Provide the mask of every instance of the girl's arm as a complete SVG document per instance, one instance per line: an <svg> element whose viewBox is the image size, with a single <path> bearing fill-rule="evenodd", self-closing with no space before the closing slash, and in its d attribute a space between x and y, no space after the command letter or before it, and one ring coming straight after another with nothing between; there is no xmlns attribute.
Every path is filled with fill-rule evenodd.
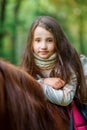
<svg viewBox="0 0 87 130"><path fill-rule="evenodd" d="M71 79L69 83L69 84L64 85L63 87L59 89L55 89L51 86L43 83L43 79L42 81L42 85L44 92L45 95L48 100L53 103L58 105L65 106L66 106L71 103L71 102L74 97L76 89L77 82L76 75L74 74L72 74ZM37 81L41 83L41 80L39 80Z"/></svg>
<svg viewBox="0 0 87 130"><path fill-rule="evenodd" d="M61 78L58 78L54 77L56 78L50 77L52 78L47 78L41 79L38 81L42 83L40 84L43 85L43 83L48 85L49 86L53 87L54 89L58 89L62 88L65 84L65 80L64 82Z"/></svg>

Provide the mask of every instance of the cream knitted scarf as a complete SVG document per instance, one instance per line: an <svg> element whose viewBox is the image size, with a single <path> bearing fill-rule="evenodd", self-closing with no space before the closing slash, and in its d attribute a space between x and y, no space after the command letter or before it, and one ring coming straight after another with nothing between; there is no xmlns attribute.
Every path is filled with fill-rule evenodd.
<svg viewBox="0 0 87 130"><path fill-rule="evenodd" d="M34 53L34 56L35 64L42 69L47 69L45 70L51 69L55 67L56 59L56 53L55 53L52 55L47 59L45 59L41 58Z"/></svg>

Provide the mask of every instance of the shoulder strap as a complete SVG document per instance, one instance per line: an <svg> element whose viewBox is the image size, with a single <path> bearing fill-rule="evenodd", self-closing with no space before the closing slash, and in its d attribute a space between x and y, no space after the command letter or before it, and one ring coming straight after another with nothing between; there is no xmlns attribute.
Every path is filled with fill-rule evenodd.
<svg viewBox="0 0 87 130"><path fill-rule="evenodd" d="M69 114L70 120L70 130L74 130L73 127L73 123L72 110L72 102L68 107Z"/></svg>

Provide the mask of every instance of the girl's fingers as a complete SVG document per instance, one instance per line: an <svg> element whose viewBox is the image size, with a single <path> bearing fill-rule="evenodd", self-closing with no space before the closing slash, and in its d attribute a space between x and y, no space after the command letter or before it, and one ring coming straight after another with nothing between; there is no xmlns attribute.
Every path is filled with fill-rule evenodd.
<svg viewBox="0 0 87 130"><path fill-rule="evenodd" d="M65 81L59 78L58 79L58 83L61 83L63 86L65 83Z"/></svg>

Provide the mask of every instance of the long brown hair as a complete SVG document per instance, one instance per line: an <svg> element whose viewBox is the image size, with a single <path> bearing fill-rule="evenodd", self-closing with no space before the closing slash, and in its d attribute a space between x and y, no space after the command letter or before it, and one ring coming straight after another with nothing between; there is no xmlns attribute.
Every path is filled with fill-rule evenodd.
<svg viewBox="0 0 87 130"><path fill-rule="evenodd" d="M62 113L62 108L59 107L50 103L46 100L41 87L36 81L35 79L28 74L21 68L15 66L7 62L0 60L0 130L69 130L69 121L67 116L67 118L62 115L61 117L60 112L61 111Z"/></svg>
<svg viewBox="0 0 87 130"><path fill-rule="evenodd" d="M40 26L46 29L52 33L54 37L56 45L57 61L57 63L55 67L57 71L60 67L60 74L55 72L50 76L58 77L58 76L60 77L68 83L70 79L71 72L71 68L73 70L76 75L77 79L77 88L76 95L80 100L81 103L85 103L87 99L87 87L84 76L82 66L81 64L79 55L75 49L70 43L68 39L65 35L62 29L55 19L49 16L38 16L34 22L33 22L29 32L26 48L25 48L21 63L21 67L22 65L30 75L31 74L34 77L36 77L36 73L37 74L41 75L40 69L35 65L33 54L32 45L33 37L35 28L38 26Z"/></svg>

